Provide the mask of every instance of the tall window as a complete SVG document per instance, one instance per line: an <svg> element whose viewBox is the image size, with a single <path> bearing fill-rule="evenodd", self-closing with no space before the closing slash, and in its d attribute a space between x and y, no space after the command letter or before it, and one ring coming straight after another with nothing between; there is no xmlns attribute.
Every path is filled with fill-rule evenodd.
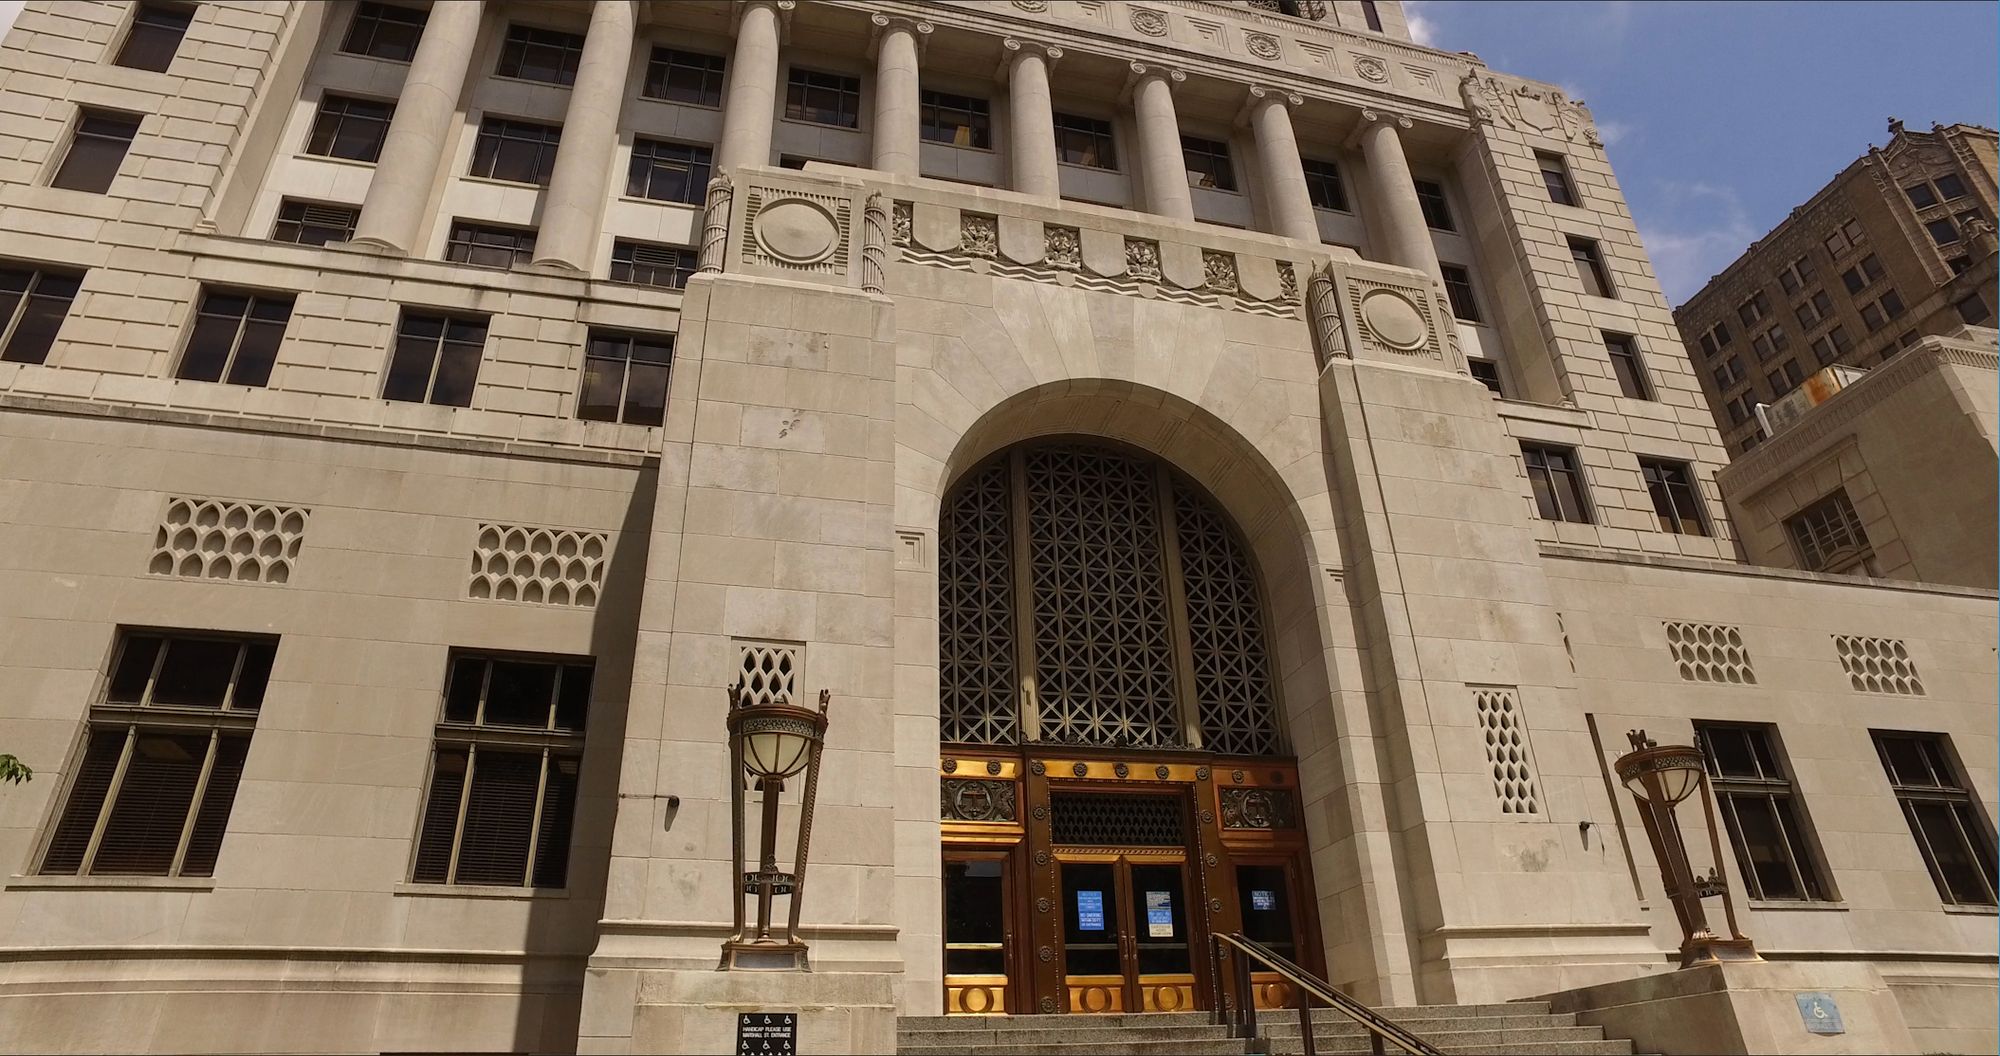
<svg viewBox="0 0 2000 1056"><path fill-rule="evenodd" d="M415 883L559 888L565 885L593 668L590 660L454 653L451 658L411 877Z"/></svg>
<svg viewBox="0 0 2000 1056"><path fill-rule="evenodd" d="M395 108L393 104L328 94L323 96L306 144L306 152L313 155L373 163L378 160Z"/></svg>
<svg viewBox="0 0 2000 1056"><path fill-rule="evenodd" d="M1189 186L1228 191L1236 190L1235 174L1227 143L1198 137L1182 135L1181 142Z"/></svg>
<svg viewBox="0 0 2000 1056"><path fill-rule="evenodd" d="M1550 199L1553 203L1577 207L1579 199L1570 177L1565 159L1560 155L1537 151L1535 155Z"/></svg>
<svg viewBox="0 0 2000 1056"><path fill-rule="evenodd" d="M1453 264L1440 264L1448 299L1456 319L1479 324L1482 320L1469 273L1464 267Z"/></svg>
<svg viewBox="0 0 2000 1056"><path fill-rule="evenodd" d="M846 128L857 128L859 124L860 80L854 77L791 67L788 77L785 116L789 119Z"/></svg>
<svg viewBox="0 0 2000 1056"><path fill-rule="evenodd" d="M360 211L350 206L328 205L285 199L280 206L272 237L273 241L316 246L352 240Z"/></svg>
<svg viewBox="0 0 2000 1056"><path fill-rule="evenodd" d="M1995 850L1991 831L1975 806L1972 791L1949 756L1948 739L1942 734L1877 731L1871 731L1887 777L1941 898L1950 905L1993 905L1996 901Z"/></svg>
<svg viewBox="0 0 2000 1056"><path fill-rule="evenodd" d="M131 27L115 61L117 66L160 72L168 69L190 24L193 10L180 4L144 2L134 8Z"/></svg>
<svg viewBox="0 0 2000 1056"><path fill-rule="evenodd" d="M1840 488L1785 520L1785 527L1799 558L1801 567L1809 571L1838 573L1859 571L1870 576L1879 575L1866 531L1844 489Z"/></svg>
<svg viewBox="0 0 2000 1056"><path fill-rule="evenodd" d="M1340 171L1336 163L1307 158L1302 161L1309 197L1315 208L1344 212L1350 211Z"/></svg>
<svg viewBox="0 0 2000 1056"><path fill-rule="evenodd" d="M1444 189L1440 183L1424 180L1415 180L1414 185L1427 226L1433 229L1450 232L1456 230Z"/></svg>
<svg viewBox="0 0 2000 1056"><path fill-rule="evenodd" d="M1703 536L1709 535L1691 466L1685 462L1641 457L1638 461L1644 481L1662 532Z"/></svg>
<svg viewBox="0 0 2000 1056"><path fill-rule="evenodd" d="M178 379L261 387L267 384L295 302L293 296L223 290L204 289L193 329L175 375Z"/></svg>
<svg viewBox="0 0 2000 1056"><path fill-rule="evenodd" d="M99 194L107 192L118 172L140 125L140 117L115 112L84 109L80 113L69 148L50 183L54 187Z"/></svg>
<svg viewBox="0 0 2000 1056"><path fill-rule="evenodd" d="M1059 160L1064 163L1109 170L1117 169L1111 123L1107 121L1089 117L1060 113L1055 113L1054 122Z"/></svg>
<svg viewBox="0 0 2000 1056"><path fill-rule="evenodd" d="M673 335L632 333L592 330L589 336L583 377L578 400L577 416L581 419L650 426L663 424L673 349Z"/></svg>
<svg viewBox="0 0 2000 1056"><path fill-rule="evenodd" d="M722 57L657 46L652 49L642 90L644 97L684 104L711 107L720 107L724 83L725 61Z"/></svg>
<svg viewBox="0 0 2000 1056"><path fill-rule="evenodd" d="M991 145L990 102L985 99L925 89L921 93L919 129L922 140L987 150Z"/></svg>
<svg viewBox="0 0 2000 1056"><path fill-rule="evenodd" d="M469 175L525 184L547 185L551 177L561 135L560 127L530 122L488 117L482 121L476 140Z"/></svg>
<svg viewBox="0 0 2000 1056"><path fill-rule="evenodd" d="M412 61L427 21L428 11L363 0L356 9L340 50L347 53L400 62Z"/></svg>
<svg viewBox="0 0 2000 1056"><path fill-rule="evenodd" d="M1538 515L1545 520L1590 523L1590 517L1585 501L1585 492L1581 471L1572 448L1523 443L1521 449Z"/></svg>
<svg viewBox="0 0 2000 1056"><path fill-rule="evenodd" d="M1598 245L1594 240L1574 236L1567 239L1584 291L1588 295L1605 298L1615 298L1615 292L1601 257Z"/></svg>
<svg viewBox="0 0 2000 1056"><path fill-rule="evenodd" d="M1600 332L1622 395L1632 399L1650 400L1654 397L1636 347L1635 339L1630 335L1607 332Z"/></svg>
<svg viewBox="0 0 2000 1056"><path fill-rule="evenodd" d="M684 287L688 276L692 274L697 263L695 254L679 247L619 240L614 245L609 277L611 281L679 290Z"/></svg>
<svg viewBox="0 0 2000 1056"><path fill-rule="evenodd" d="M445 260L482 267L505 268L527 265L532 262L536 247L536 232L531 229L473 223L462 220L454 220L446 242Z"/></svg>
<svg viewBox="0 0 2000 1056"><path fill-rule="evenodd" d="M45 363L61 325L80 287L81 274L0 265L0 362Z"/></svg>
<svg viewBox="0 0 2000 1056"><path fill-rule="evenodd" d="M1804 812L1792 782L1773 749L1770 726L1696 722L1695 731L1714 794L1732 844L1748 898L1755 900L1824 900L1829 891L1805 830Z"/></svg>
<svg viewBox="0 0 2000 1056"><path fill-rule="evenodd" d="M709 147L666 142L652 139L635 138L628 173L627 196L687 204L703 203L712 168L712 152Z"/></svg>
<svg viewBox="0 0 2000 1056"><path fill-rule="evenodd" d="M121 634L102 697L91 710L84 752L69 783L38 870L42 875L155 876L205 877L213 875L257 717L266 692L278 641L271 638L125 629Z"/></svg>
<svg viewBox="0 0 2000 1056"><path fill-rule="evenodd" d="M486 338L487 320L483 317L457 317L406 310L402 314L396 343L386 375L383 398L403 402L424 402L445 406L470 407Z"/></svg>
<svg viewBox="0 0 2000 1056"><path fill-rule="evenodd" d="M585 38L581 35L510 24L505 38L496 71L497 76L565 85L573 85L579 64Z"/></svg>

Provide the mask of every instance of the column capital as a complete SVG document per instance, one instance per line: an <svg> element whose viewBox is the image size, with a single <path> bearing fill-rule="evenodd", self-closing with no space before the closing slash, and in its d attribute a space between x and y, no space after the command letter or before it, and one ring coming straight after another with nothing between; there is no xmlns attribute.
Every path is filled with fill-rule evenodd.
<svg viewBox="0 0 2000 1056"><path fill-rule="evenodd" d="M1003 83L1007 81L1015 64L1024 58L1032 56L1042 58L1046 66L1052 67L1066 54L1062 47L1007 35L1002 42L1004 55L996 76Z"/></svg>
<svg viewBox="0 0 2000 1056"><path fill-rule="evenodd" d="M739 32L743 19L749 10L760 7L772 10L777 16L781 44L790 44L789 38L792 16L797 4L797 0L742 0L732 6L731 17L731 33Z"/></svg>
<svg viewBox="0 0 2000 1056"><path fill-rule="evenodd" d="M871 32L867 53L872 58L879 49L882 38L889 33L900 30L911 34L915 40L920 58L927 47L929 37L934 32L934 24L924 19L880 13L870 15Z"/></svg>

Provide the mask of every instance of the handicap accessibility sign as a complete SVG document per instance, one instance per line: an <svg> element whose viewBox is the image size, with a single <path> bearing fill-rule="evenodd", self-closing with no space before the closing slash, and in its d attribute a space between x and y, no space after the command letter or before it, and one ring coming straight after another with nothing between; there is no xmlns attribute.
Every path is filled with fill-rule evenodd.
<svg viewBox="0 0 2000 1056"><path fill-rule="evenodd" d="M1831 995L1823 992L1797 993L1795 997L1805 1029L1810 1033L1819 1034L1844 1034L1844 1027L1838 1007Z"/></svg>

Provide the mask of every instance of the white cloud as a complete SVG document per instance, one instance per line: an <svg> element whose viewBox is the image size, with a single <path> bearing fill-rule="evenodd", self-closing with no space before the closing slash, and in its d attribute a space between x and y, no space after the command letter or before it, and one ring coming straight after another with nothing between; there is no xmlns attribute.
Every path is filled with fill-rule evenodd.
<svg viewBox="0 0 2000 1056"><path fill-rule="evenodd" d="M5 36L24 7L25 0L0 0L0 38Z"/></svg>
<svg viewBox="0 0 2000 1056"><path fill-rule="evenodd" d="M1416 43L1431 47L1440 47L1436 34L1436 23L1422 12L1424 5L1423 0L1405 0L1403 7L1408 30L1412 38Z"/></svg>
<svg viewBox="0 0 2000 1056"><path fill-rule="evenodd" d="M1671 215L1663 224L1658 218L1639 222L1642 241L1670 304L1680 305L1735 259L1761 234L1752 224L1735 189L1703 182L1681 183L1665 183L1661 197Z"/></svg>

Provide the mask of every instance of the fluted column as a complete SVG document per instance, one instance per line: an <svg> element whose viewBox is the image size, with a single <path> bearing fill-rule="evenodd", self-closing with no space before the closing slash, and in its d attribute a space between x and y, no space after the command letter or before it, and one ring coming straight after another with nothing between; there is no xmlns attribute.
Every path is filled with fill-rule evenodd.
<svg viewBox="0 0 2000 1056"><path fill-rule="evenodd" d="M1390 263L1424 272L1442 284L1442 272L1414 186L1413 179L1397 130L1413 127L1409 118L1380 111L1364 110L1358 135L1369 174L1371 218L1380 222L1374 226L1383 243L1380 248Z"/></svg>
<svg viewBox="0 0 2000 1056"><path fill-rule="evenodd" d="M1179 128L1170 84L1185 81L1185 73L1177 69L1135 62L1131 66L1131 83L1148 211L1159 215L1186 220L1193 220L1193 210Z"/></svg>
<svg viewBox="0 0 2000 1056"><path fill-rule="evenodd" d="M919 68L921 41L933 31L930 22L876 13L870 19L877 28L872 167L890 174L915 177L919 174L920 73Z"/></svg>
<svg viewBox="0 0 2000 1056"><path fill-rule="evenodd" d="M1300 94L1258 86L1250 89L1250 122L1256 142L1270 221L1275 234L1316 244L1322 241L1306 181L1297 139L1289 114L1289 107L1301 105L1303 100Z"/></svg>
<svg viewBox="0 0 2000 1056"><path fill-rule="evenodd" d="M445 148L471 58L476 49L484 4L479 0L434 5L409 68L356 227L355 240L409 253L413 248Z"/></svg>
<svg viewBox="0 0 2000 1056"><path fill-rule="evenodd" d="M796 6L794 0L749 0L741 6L734 48L728 68L728 95L725 106L722 136L716 155L717 168L726 171L740 165L769 165L779 66L781 39L781 15Z"/></svg>
<svg viewBox="0 0 2000 1056"><path fill-rule="evenodd" d="M1002 42L1009 56L1006 69L1009 88L1010 141L1008 150L1013 191L1059 199L1060 191L1052 101L1049 80L1050 67L1063 55L1062 48L1037 44L1009 37Z"/></svg>
<svg viewBox="0 0 2000 1056"><path fill-rule="evenodd" d="M618 140L618 125L635 38L635 13L630 0L596 0L566 112L561 141L544 200L535 263L558 265L581 271L589 269L601 226L612 160Z"/></svg>

